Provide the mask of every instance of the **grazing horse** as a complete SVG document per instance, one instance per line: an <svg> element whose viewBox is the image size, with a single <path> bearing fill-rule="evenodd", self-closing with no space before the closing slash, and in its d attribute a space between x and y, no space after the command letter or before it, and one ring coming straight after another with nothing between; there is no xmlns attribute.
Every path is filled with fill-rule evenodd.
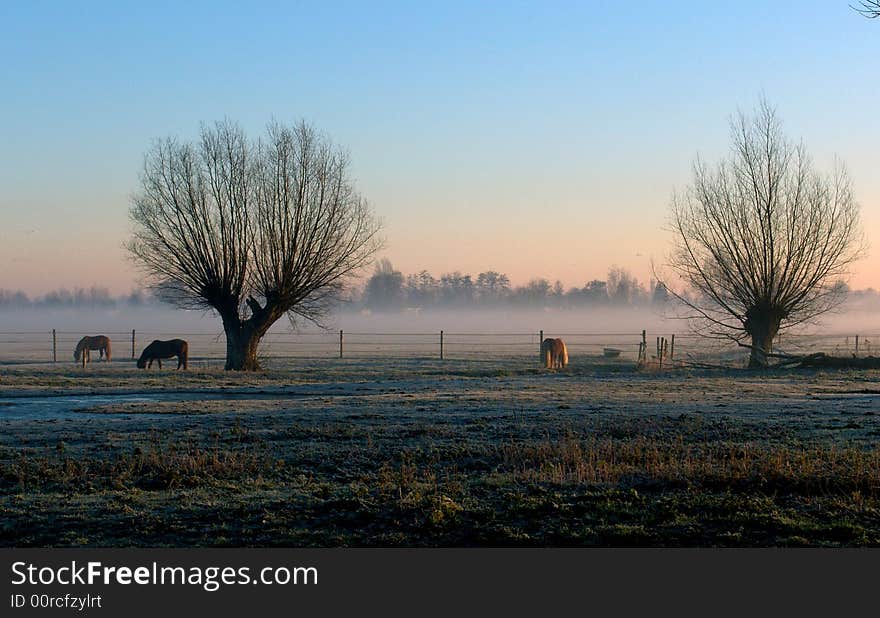
<svg viewBox="0 0 880 618"><path fill-rule="evenodd" d="M96 336L84 336L78 343L74 352L74 362L81 362L84 368L85 364L90 361L90 350L99 350L99 358L105 358L107 362L111 361L111 346L109 338L103 335Z"/></svg>
<svg viewBox="0 0 880 618"><path fill-rule="evenodd" d="M188 345L186 341L181 339L167 340L169 341L154 340L144 349L137 362L137 368L150 368L152 364L153 360L157 360L159 369L162 369L162 359L177 357L178 361L177 369L183 368L187 370L188 352Z"/></svg>
<svg viewBox="0 0 880 618"><path fill-rule="evenodd" d="M568 355L566 346L562 339L555 338L546 338L541 345L541 356L543 364L547 368L564 368L568 363Z"/></svg>

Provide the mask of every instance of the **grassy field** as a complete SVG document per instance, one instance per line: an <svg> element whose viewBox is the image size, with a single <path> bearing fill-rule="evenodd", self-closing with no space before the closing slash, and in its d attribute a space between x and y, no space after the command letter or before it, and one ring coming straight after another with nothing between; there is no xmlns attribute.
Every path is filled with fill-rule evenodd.
<svg viewBox="0 0 880 618"><path fill-rule="evenodd" d="M630 362L580 357L565 371L538 370L535 359L523 357L482 362L417 359L326 360L310 365L297 360L256 375L228 374L213 366L188 372L139 372L129 363L95 364L84 370L70 366L30 365L0 367L0 545L9 546L581 546L655 546L880 545L880 389L877 372L755 372L676 369L662 372L637 372Z"/></svg>

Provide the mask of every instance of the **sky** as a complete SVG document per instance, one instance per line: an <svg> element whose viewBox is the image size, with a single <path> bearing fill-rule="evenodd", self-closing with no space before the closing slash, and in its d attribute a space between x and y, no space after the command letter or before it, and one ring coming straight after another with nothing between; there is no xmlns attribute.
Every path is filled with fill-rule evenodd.
<svg viewBox="0 0 880 618"><path fill-rule="evenodd" d="M541 276L580 286L618 264L646 282L653 262L663 265L671 238L665 228L671 194L689 183L695 156L714 162L727 152L729 118L739 110L750 111L763 94L777 108L789 137L803 140L819 168L828 169L837 155L849 168L868 241L880 242L880 177L875 170L880 141L879 22L862 18L843 0L804 1L668 2L296 2L0 3L0 287L40 294L53 288L103 286L122 294L137 286L137 272L122 246L130 233L128 209L145 153L154 139L170 136L194 139L201 123L228 118L258 136L270 120L308 120L349 151L356 184L384 223L385 256L402 272L504 271L516 285ZM880 287L880 243L854 268L853 287Z"/></svg>

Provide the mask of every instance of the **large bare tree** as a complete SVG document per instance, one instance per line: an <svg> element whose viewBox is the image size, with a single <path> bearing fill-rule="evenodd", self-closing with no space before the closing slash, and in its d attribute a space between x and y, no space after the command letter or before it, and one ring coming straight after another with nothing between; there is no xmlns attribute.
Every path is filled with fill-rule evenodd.
<svg viewBox="0 0 880 618"><path fill-rule="evenodd" d="M775 337L781 330L810 320L837 306L846 288L843 284L851 265L864 251L857 204L854 199L849 178L840 163L828 174L817 173L803 145L790 142L783 134L777 113L764 99L752 115L739 114L731 123L732 150L728 158L712 168L696 160L693 184L673 198L671 205L671 228L674 235L674 245L669 264L689 289L676 293L705 334L747 341L751 349L749 367L765 367Z"/></svg>
<svg viewBox="0 0 880 618"><path fill-rule="evenodd" d="M146 155L138 192L133 196L130 214L135 229L127 247L159 295L183 308L212 310L221 317L227 340L226 370L258 370L258 344L272 324L285 315L318 323L350 279L369 263L380 246L379 224L365 199L357 191L350 175L348 155L304 121L292 126L272 122L262 140L250 140L237 125L227 121L203 126L199 140L192 144L169 138L156 142Z"/></svg>

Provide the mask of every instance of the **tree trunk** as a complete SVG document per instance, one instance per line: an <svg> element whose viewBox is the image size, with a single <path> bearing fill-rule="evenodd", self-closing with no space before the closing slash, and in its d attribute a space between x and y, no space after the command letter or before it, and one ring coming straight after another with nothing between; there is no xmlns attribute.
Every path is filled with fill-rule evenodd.
<svg viewBox="0 0 880 618"><path fill-rule="evenodd" d="M251 316L247 319L242 319L238 310L238 303L233 303L218 309L223 323L226 335L227 349L225 370L258 371L262 369L257 358L257 351L262 338L273 324L283 313L273 305L261 306L257 300L250 296L245 301L251 311Z"/></svg>
<svg viewBox="0 0 880 618"><path fill-rule="evenodd" d="M227 344L225 370L252 371L257 371L261 369L257 357L257 350L264 331L254 328L253 324L248 321L242 321L236 312L231 311L226 315L222 315Z"/></svg>
<svg viewBox="0 0 880 618"><path fill-rule="evenodd" d="M236 329L226 329L226 336L227 348L225 370L257 371L261 369L257 357L257 351L261 337L250 328L243 327Z"/></svg>
<svg viewBox="0 0 880 618"><path fill-rule="evenodd" d="M770 311L763 311L753 310L748 312L746 321L744 325L747 333L751 336L751 350L748 368L753 369L767 368L769 364L767 355L773 351L773 341L778 332L781 320Z"/></svg>
<svg viewBox="0 0 880 618"><path fill-rule="evenodd" d="M258 371L261 369L257 357L257 351L260 339L255 333L246 330L235 333L227 332L226 336L227 340L227 348L225 370L253 371Z"/></svg>

